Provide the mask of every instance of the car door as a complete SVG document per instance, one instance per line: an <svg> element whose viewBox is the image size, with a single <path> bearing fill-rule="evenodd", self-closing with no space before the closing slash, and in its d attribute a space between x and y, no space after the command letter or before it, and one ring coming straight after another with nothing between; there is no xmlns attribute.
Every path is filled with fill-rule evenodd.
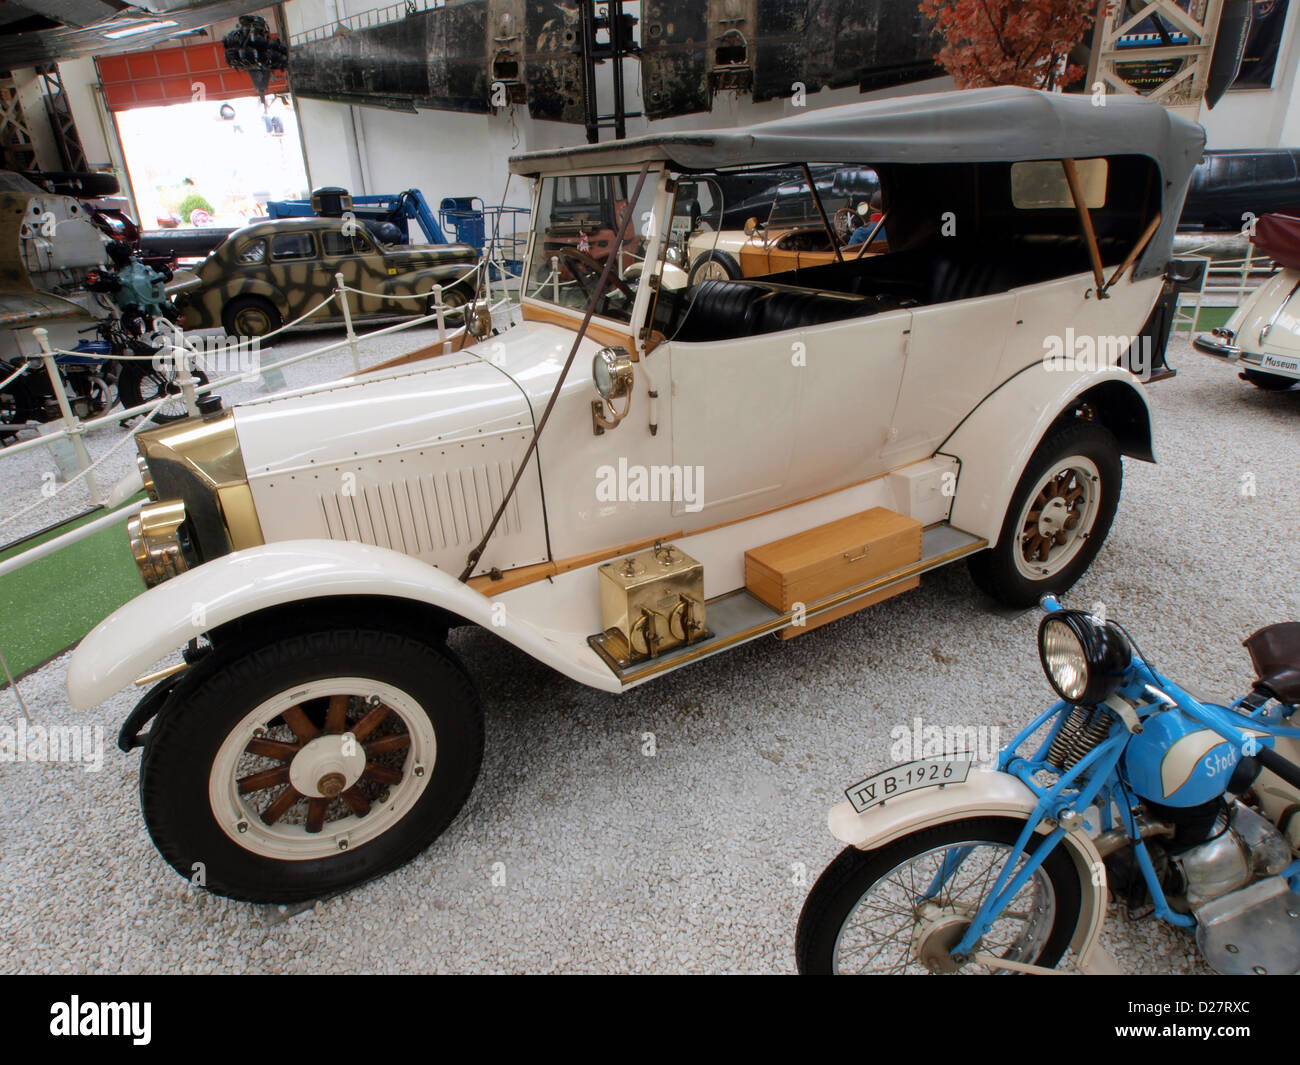
<svg viewBox="0 0 1300 1065"><path fill-rule="evenodd" d="M994 388L1007 334L1015 322L1017 296L1012 292L914 308L911 313L911 332L907 342L906 364L883 454L893 466L926 458Z"/></svg>
<svg viewBox="0 0 1300 1065"><path fill-rule="evenodd" d="M383 302L375 296L361 294L383 292L378 279L383 276L382 257L377 254L368 238L360 232L341 229L322 230L319 234L321 249L321 271L333 281L335 274L342 274L345 285L354 290L348 293L350 312L355 316L374 315L382 310Z"/></svg>
<svg viewBox="0 0 1300 1065"><path fill-rule="evenodd" d="M290 321L304 315L328 295L333 286L332 275L323 280L319 268L317 248L313 233L308 230L290 230L273 234L270 243L270 273L272 282L285 296L285 320Z"/></svg>
<svg viewBox="0 0 1300 1065"><path fill-rule="evenodd" d="M702 473L704 524L730 519L834 490L878 474L886 468L883 452L904 369L910 312L902 310L804 328L706 343L673 342L666 346L670 366L674 464L699 468Z"/></svg>

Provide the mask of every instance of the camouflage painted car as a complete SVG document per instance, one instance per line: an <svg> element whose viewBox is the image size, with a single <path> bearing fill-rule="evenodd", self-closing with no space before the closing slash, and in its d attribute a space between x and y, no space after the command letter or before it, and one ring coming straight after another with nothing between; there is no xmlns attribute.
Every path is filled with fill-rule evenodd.
<svg viewBox="0 0 1300 1065"><path fill-rule="evenodd" d="M402 298L431 293L435 284L443 285L444 306L459 307L473 299L479 255L467 244L423 245L384 245L361 225L347 226L332 218L295 218L256 223L235 231L208 255L196 270L197 277L169 288L186 329L222 328L229 336L262 337L307 313L335 290L335 275L342 273L345 284L368 295L349 294L350 313L354 319L432 313L432 302ZM311 323L342 321L342 310L335 302L310 319Z"/></svg>

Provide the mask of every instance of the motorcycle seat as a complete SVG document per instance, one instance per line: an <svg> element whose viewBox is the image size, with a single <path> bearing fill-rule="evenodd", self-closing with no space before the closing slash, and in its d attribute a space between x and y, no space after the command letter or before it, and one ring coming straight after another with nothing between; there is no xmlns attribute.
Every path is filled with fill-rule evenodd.
<svg viewBox="0 0 1300 1065"><path fill-rule="evenodd" d="M1257 685L1287 703L1300 704L1300 622L1284 622L1262 628L1242 642L1249 652L1258 680Z"/></svg>

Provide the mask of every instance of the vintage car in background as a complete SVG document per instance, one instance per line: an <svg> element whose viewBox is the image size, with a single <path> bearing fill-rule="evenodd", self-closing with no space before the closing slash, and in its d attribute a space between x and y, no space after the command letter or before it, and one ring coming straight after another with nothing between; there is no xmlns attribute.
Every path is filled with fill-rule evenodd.
<svg viewBox="0 0 1300 1065"><path fill-rule="evenodd" d="M1101 550L1121 496L1122 457L1155 460L1148 404L1139 377L1116 364L1126 346L1144 340L1160 292L1187 179L1204 146L1202 128L1140 98L1091 99L1004 88L861 102L738 129L668 133L512 158L512 172L535 179L534 226L522 284L521 324L457 353L250 402L138 437L146 504L127 532L149 590L104 621L76 649L66 677L72 705L92 708L134 681L149 689L119 734L122 749L143 746L140 792L146 824L163 857L185 877L202 861L208 890L239 899L282 901L322 896L386 872L418 854L449 825L473 789L482 756L483 714L469 671L446 644L451 627L478 625L575 682L616 694L766 635L794 638L917 586L923 573L965 559L980 589L1016 607L1070 587ZM718 169L813 164L871 167L889 206L889 252L792 268L763 278L664 284L682 187ZM594 186L622 210L603 260L566 242ZM141 677L181 647L183 660Z"/></svg>
<svg viewBox="0 0 1300 1065"><path fill-rule="evenodd" d="M1300 301L1295 300L1300 288L1300 212L1268 214L1259 219L1252 240L1256 247L1282 268L1252 292L1225 324L1194 340L1194 346L1204 353L1241 366L1239 376L1259 388L1274 392L1289 389L1300 379Z"/></svg>
<svg viewBox="0 0 1300 1065"><path fill-rule="evenodd" d="M345 284L366 294L349 293L350 310L354 319L431 314L431 303L409 297L430 294L435 284L444 286L443 305L452 310L470 301L476 291L478 254L469 244L387 245L379 242L363 224L334 218L292 218L255 223L234 231L197 266L194 276L168 287L168 293L182 313L182 326L189 330L222 328L229 337L263 337L310 311L335 290L335 274L342 273ZM342 312L337 301L309 319L307 325L342 321Z"/></svg>
<svg viewBox="0 0 1300 1065"><path fill-rule="evenodd" d="M859 210L880 193L880 179L871 169L862 167L819 167L805 176L782 184L772 191L761 213L746 217L737 229L726 228L725 219L733 214L725 194L728 183L725 175L696 176L691 191L694 201L706 204L693 220L682 263L692 284L703 281L763 276L887 251L884 241L873 240L866 244L850 244L853 231L870 224Z"/></svg>

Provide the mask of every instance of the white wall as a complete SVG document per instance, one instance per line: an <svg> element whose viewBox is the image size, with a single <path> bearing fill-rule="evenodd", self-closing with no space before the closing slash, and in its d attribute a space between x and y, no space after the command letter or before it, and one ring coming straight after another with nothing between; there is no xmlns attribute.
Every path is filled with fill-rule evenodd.
<svg viewBox="0 0 1300 1065"><path fill-rule="evenodd" d="M426 110L413 114L309 100L297 100L312 186L341 185L353 192L386 193L417 186L434 206L445 196L479 196L486 202L529 206L529 189L522 179L511 180L504 202L501 193L507 186L509 156L525 151L585 144L585 129L580 125L532 120L525 105L488 116ZM630 137L654 129L698 129L746 124L795 112L789 100L755 104L748 97L726 92L715 98L713 112L653 122L629 118L626 131ZM376 7L375 0L291 0L283 7L290 36ZM806 98L809 109L863 99L855 87L812 94ZM636 60L624 62L627 110L641 111L640 76ZM612 66L604 63L597 71L603 110L612 107ZM941 78L925 84L925 92L951 88L951 78ZM873 95L921 91L917 85ZM602 131L602 139L612 139L612 131Z"/></svg>

